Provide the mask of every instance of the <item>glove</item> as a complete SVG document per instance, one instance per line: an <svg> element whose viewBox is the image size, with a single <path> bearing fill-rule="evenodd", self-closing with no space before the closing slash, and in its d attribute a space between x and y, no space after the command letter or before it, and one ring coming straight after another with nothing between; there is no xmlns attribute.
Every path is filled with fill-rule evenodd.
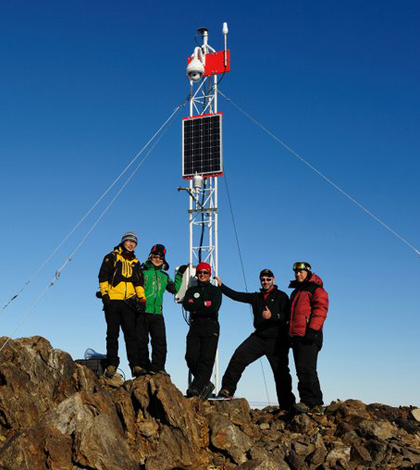
<svg viewBox="0 0 420 470"><path fill-rule="evenodd" d="M303 343L308 345L318 341L319 336L319 332L310 328L308 328L306 333L304 337L303 338Z"/></svg>
<svg viewBox="0 0 420 470"><path fill-rule="evenodd" d="M138 313L143 314L145 313L146 307L146 302L143 302L139 300L138 301L136 305L137 305L137 309Z"/></svg>
<svg viewBox="0 0 420 470"><path fill-rule="evenodd" d="M182 275L183 275L186 270L187 270L188 266L189 265L182 265L178 268L177 273L178 273Z"/></svg>
<svg viewBox="0 0 420 470"><path fill-rule="evenodd" d="M111 300L108 294L104 294L103 296L102 294L102 301L104 306L107 306L111 301Z"/></svg>
<svg viewBox="0 0 420 470"><path fill-rule="evenodd" d="M130 308L135 312L141 314L145 312L145 309L146 303L141 301L137 296L138 295L135 295L130 298L124 300Z"/></svg>

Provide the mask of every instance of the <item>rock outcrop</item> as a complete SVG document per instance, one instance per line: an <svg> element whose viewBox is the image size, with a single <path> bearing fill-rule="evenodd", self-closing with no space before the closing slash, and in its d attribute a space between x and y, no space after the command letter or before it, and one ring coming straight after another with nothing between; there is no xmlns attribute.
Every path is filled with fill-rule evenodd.
<svg viewBox="0 0 420 470"><path fill-rule="evenodd" d="M291 416L272 407L261 410L252 410L245 399L226 401L201 401L197 398L186 399L172 383L169 376L161 374L126 381L98 378L90 369L75 363L67 353L52 348L48 341L40 336L9 341L0 354L0 470L266 470L379 469L420 469L420 411L411 407L396 408L379 404L366 405L356 400L336 401L327 407L323 416ZM0 347L7 339L0 338Z"/></svg>

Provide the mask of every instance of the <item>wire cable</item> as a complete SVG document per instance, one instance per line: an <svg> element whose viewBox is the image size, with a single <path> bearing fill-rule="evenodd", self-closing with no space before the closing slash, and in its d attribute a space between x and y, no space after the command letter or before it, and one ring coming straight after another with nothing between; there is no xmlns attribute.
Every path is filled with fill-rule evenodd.
<svg viewBox="0 0 420 470"><path fill-rule="evenodd" d="M241 266L242 273L244 281L245 287L246 292L248 292L248 288L244 265L241 248L240 246L238 233L235 220L232 203L231 201L227 178L226 169L224 172L224 178L229 207L233 226L234 230L237 247ZM266 393L268 403L270 406L270 400L266 378L263 363L261 358L259 359ZM252 310L250 305L250 311L252 317L253 315Z"/></svg>
<svg viewBox="0 0 420 470"><path fill-rule="evenodd" d="M266 128L254 118L241 108L234 101L219 90L218 93L222 96L239 111L265 132L282 146L296 157L333 187L371 217L378 223L391 233L415 252L420 257L420 251L412 245L393 229L346 192L300 155Z"/></svg>
<svg viewBox="0 0 420 470"><path fill-rule="evenodd" d="M169 127L166 127L156 141L151 147L143 158L129 176L123 185L108 204L82 239L65 261L56 272L53 279L48 284L28 311L8 338L3 344L0 349L0 353L8 343L13 335L15 334L26 319L46 294L49 289L54 286L56 282L60 277L62 272L78 251L106 213L128 184L156 146L165 134Z"/></svg>
<svg viewBox="0 0 420 470"><path fill-rule="evenodd" d="M92 212L121 178L141 155L156 137L165 127L178 112L181 109L185 106L187 102L185 102L177 106L172 113L131 161L104 192L88 211L83 216L65 237L53 251L36 270L29 279L25 281L23 285L17 293L13 295L0 311L0 314L9 306L11 302L17 298L39 273L69 238Z"/></svg>
<svg viewBox="0 0 420 470"><path fill-rule="evenodd" d="M240 246L238 233L231 200L230 195L228 184L227 175L226 170L224 170L224 177L225 185L228 201L232 222L234 230L235 238L239 256L242 273L243 278L246 291L248 293L248 288L244 265L241 248Z"/></svg>
<svg viewBox="0 0 420 470"><path fill-rule="evenodd" d="M201 215L201 233L200 237L198 255L198 260L200 264L202 260L202 248L204 237L205 232L204 217L204 213L202 210ZM205 206L204 205L205 199L205 195L207 183L207 181L205 178L203 183L204 185L202 196L201 207Z"/></svg>
<svg viewBox="0 0 420 470"><path fill-rule="evenodd" d="M115 195L110 202L105 208L97 219L76 247L63 264L56 272L55 277L58 279L64 269L78 251L95 228L108 211L112 205L122 192L134 176L138 170L146 160L149 155L154 148L161 139L165 133L167 129L162 132L162 133L153 145L145 156L134 170L127 179L123 185Z"/></svg>

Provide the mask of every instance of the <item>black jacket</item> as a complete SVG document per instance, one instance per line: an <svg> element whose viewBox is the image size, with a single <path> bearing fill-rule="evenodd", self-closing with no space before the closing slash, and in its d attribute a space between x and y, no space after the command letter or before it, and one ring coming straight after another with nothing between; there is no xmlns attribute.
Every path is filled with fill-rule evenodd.
<svg viewBox="0 0 420 470"><path fill-rule="evenodd" d="M252 293L237 292L222 283L221 292L233 300L251 304L254 317L253 323L257 333L261 333L265 336L277 336L280 328L284 329L289 319L289 298L286 293L280 290L275 285L265 300L263 291ZM267 306L272 314L271 319L264 319L262 313L265 309Z"/></svg>
<svg viewBox="0 0 420 470"><path fill-rule="evenodd" d="M199 284L196 286L188 288L183 300L183 305L184 309L190 312L192 319L209 317L216 319L218 318L218 312L222 302L222 298L221 289L209 283Z"/></svg>

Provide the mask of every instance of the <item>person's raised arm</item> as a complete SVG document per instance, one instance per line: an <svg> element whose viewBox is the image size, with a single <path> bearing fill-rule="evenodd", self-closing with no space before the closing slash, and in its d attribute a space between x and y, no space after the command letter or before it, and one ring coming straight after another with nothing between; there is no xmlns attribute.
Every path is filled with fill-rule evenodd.
<svg viewBox="0 0 420 470"><path fill-rule="evenodd" d="M238 292L226 286L218 276L215 277L215 278L219 287L221 288L222 293L233 300L245 303L252 303L253 298L254 294L250 293L242 292Z"/></svg>

